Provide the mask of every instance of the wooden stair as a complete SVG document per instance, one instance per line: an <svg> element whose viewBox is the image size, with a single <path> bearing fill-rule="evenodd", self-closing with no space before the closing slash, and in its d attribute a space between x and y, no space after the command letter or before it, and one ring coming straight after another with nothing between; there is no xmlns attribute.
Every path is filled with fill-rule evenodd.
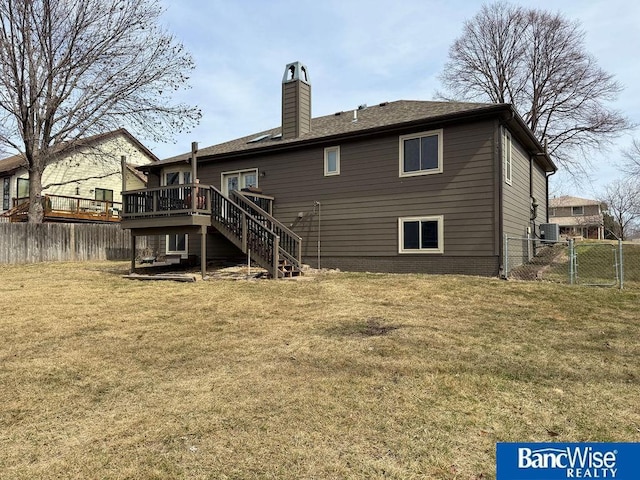
<svg viewBox="0 0 640 480"><path fill-rule="evenodd" d="M276 219L238 192L232 192L231 198L224 196L216 187L211 187L212 211L212 225L245 254L249 254L251 259L256 263L267 270L272 278L292 278L302 275L301 264L301 238Z"/></svg>
<svg viewBox="0 0 640 480"><path fill-rule="evenodd" d="M296 277L304 275L303 274L299 266L297 266L289 262L285 259L280 259L279 262L278 269L282 278L291 278Z"/></svg>

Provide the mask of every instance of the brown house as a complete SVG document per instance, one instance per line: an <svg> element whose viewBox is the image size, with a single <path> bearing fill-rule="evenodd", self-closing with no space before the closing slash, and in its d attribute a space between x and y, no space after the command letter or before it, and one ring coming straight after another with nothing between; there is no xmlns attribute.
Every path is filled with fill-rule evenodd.
<svg viewBox="0 0 640 480"><path fill-rule="evenodd" d="M278 275L297 268L299 262L356 271L449 273L497 276L502 268L504 236L525 236L537 233L539 224L547 221L547 176L557 168L511 105L450 102L405 101L387 102L316 118L311 117L311 85L306 67L297 62L287 65L282 85L282 126L138 168L148 173L149 188L124 194L123 228L131 229L133 236L160 234L160 254L198 255L203 259L251 252L253 259Z"/></svg>
<svg viewBox="0 0 640 480"><path fill-rule="evenodd" d="M604 219L602 202L593 200L570 196L563 196L550 199L549 204L549 222L559 224L559 232L561 236L568 237L579 237L599 240L604 239Z"/></svg>

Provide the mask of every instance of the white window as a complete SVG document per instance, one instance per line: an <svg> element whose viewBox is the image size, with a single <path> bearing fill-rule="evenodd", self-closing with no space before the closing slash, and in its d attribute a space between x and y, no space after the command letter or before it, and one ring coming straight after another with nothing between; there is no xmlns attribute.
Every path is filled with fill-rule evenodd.
<svg viewBox="0 0 640 480"><path fill-rule="evenodd" d="M503 143L503 154L504 174L505 182L510 185L512 184L512 138L510 133L504 128Z"/></svg>
<svg viewBox="0 0 640 480"><path fill-rule="evenodd" d="M580 216L584 215L584 207L582 206L573 206L572 209L572 216Z"/></svg>
<svg viewBox="0 0 640 480"><path fill-rule="evenodd" d="M188 252L188 234L167 234L166 237L166 254L181 254L182 256L186 256Z"/></svg>
<svg viewBox="0 0 640 480"><path fill-rule="evenodd" d="M191 184L191 170L165 170L162 178L163 186L190 184Z"/></svg>
<svg viewBox="0 0 640 480"><path fill-rule="evenodd" d="M442 173L443 169L443 133L441 129L409 135L400 136L400 156L399 160L400 166L400 176L403 177Z"/></svg>
<svg viewBox="0 0 640 480"><path fill-rule="evenodd" d="M440 215L439 216L417 217L409 217L399 218L399 253L444 253L444 232L443 230L444 216Z"/></svg>
<svg viewBox="0 0 640 480"><path fill-rule="evenodd" d="M329 147L324 149L324 176L339 175L340 173L340 149L339 145L334 147Z"/></svg>

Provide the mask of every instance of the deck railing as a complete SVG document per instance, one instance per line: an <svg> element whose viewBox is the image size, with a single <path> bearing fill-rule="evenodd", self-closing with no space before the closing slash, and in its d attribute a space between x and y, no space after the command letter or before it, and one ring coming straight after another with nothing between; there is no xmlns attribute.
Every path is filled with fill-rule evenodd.
<svg viewBox="0 0 640 480"><path fill-rule="evenodd" d="M122 217L128 219L133 218L165 216L170 215L211 214L211 191L209 185L197 184L181 184L123 192L123 208Z"/></svg>
<svg viewBox="0 0 640 480"><path fill-rule="evenodd" d="M122 205L120 202L97 200L89 198L81 198L75 197L45 194L42 198L44 213L44 217L74 220L84 220L97 221L116 222L120 220L120 212ZM12 216L12 221L21 221L28 215L28 208L18 209L16 214ZM14 209L20 206L28 206L29 198L25 197L23 198L13 198L13 205Z"/></svg>

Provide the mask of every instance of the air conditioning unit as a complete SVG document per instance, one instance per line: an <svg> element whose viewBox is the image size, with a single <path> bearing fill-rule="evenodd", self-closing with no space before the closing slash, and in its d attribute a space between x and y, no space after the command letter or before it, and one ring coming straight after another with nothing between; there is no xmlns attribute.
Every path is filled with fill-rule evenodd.
<svg viewBox="0 0 640 480"><path fill-rule="evenodd" d="M560 240L559 231L559 225L554 223L545 223L540 225L540 235L541 239L551 242L555 242Z"/></svg>

